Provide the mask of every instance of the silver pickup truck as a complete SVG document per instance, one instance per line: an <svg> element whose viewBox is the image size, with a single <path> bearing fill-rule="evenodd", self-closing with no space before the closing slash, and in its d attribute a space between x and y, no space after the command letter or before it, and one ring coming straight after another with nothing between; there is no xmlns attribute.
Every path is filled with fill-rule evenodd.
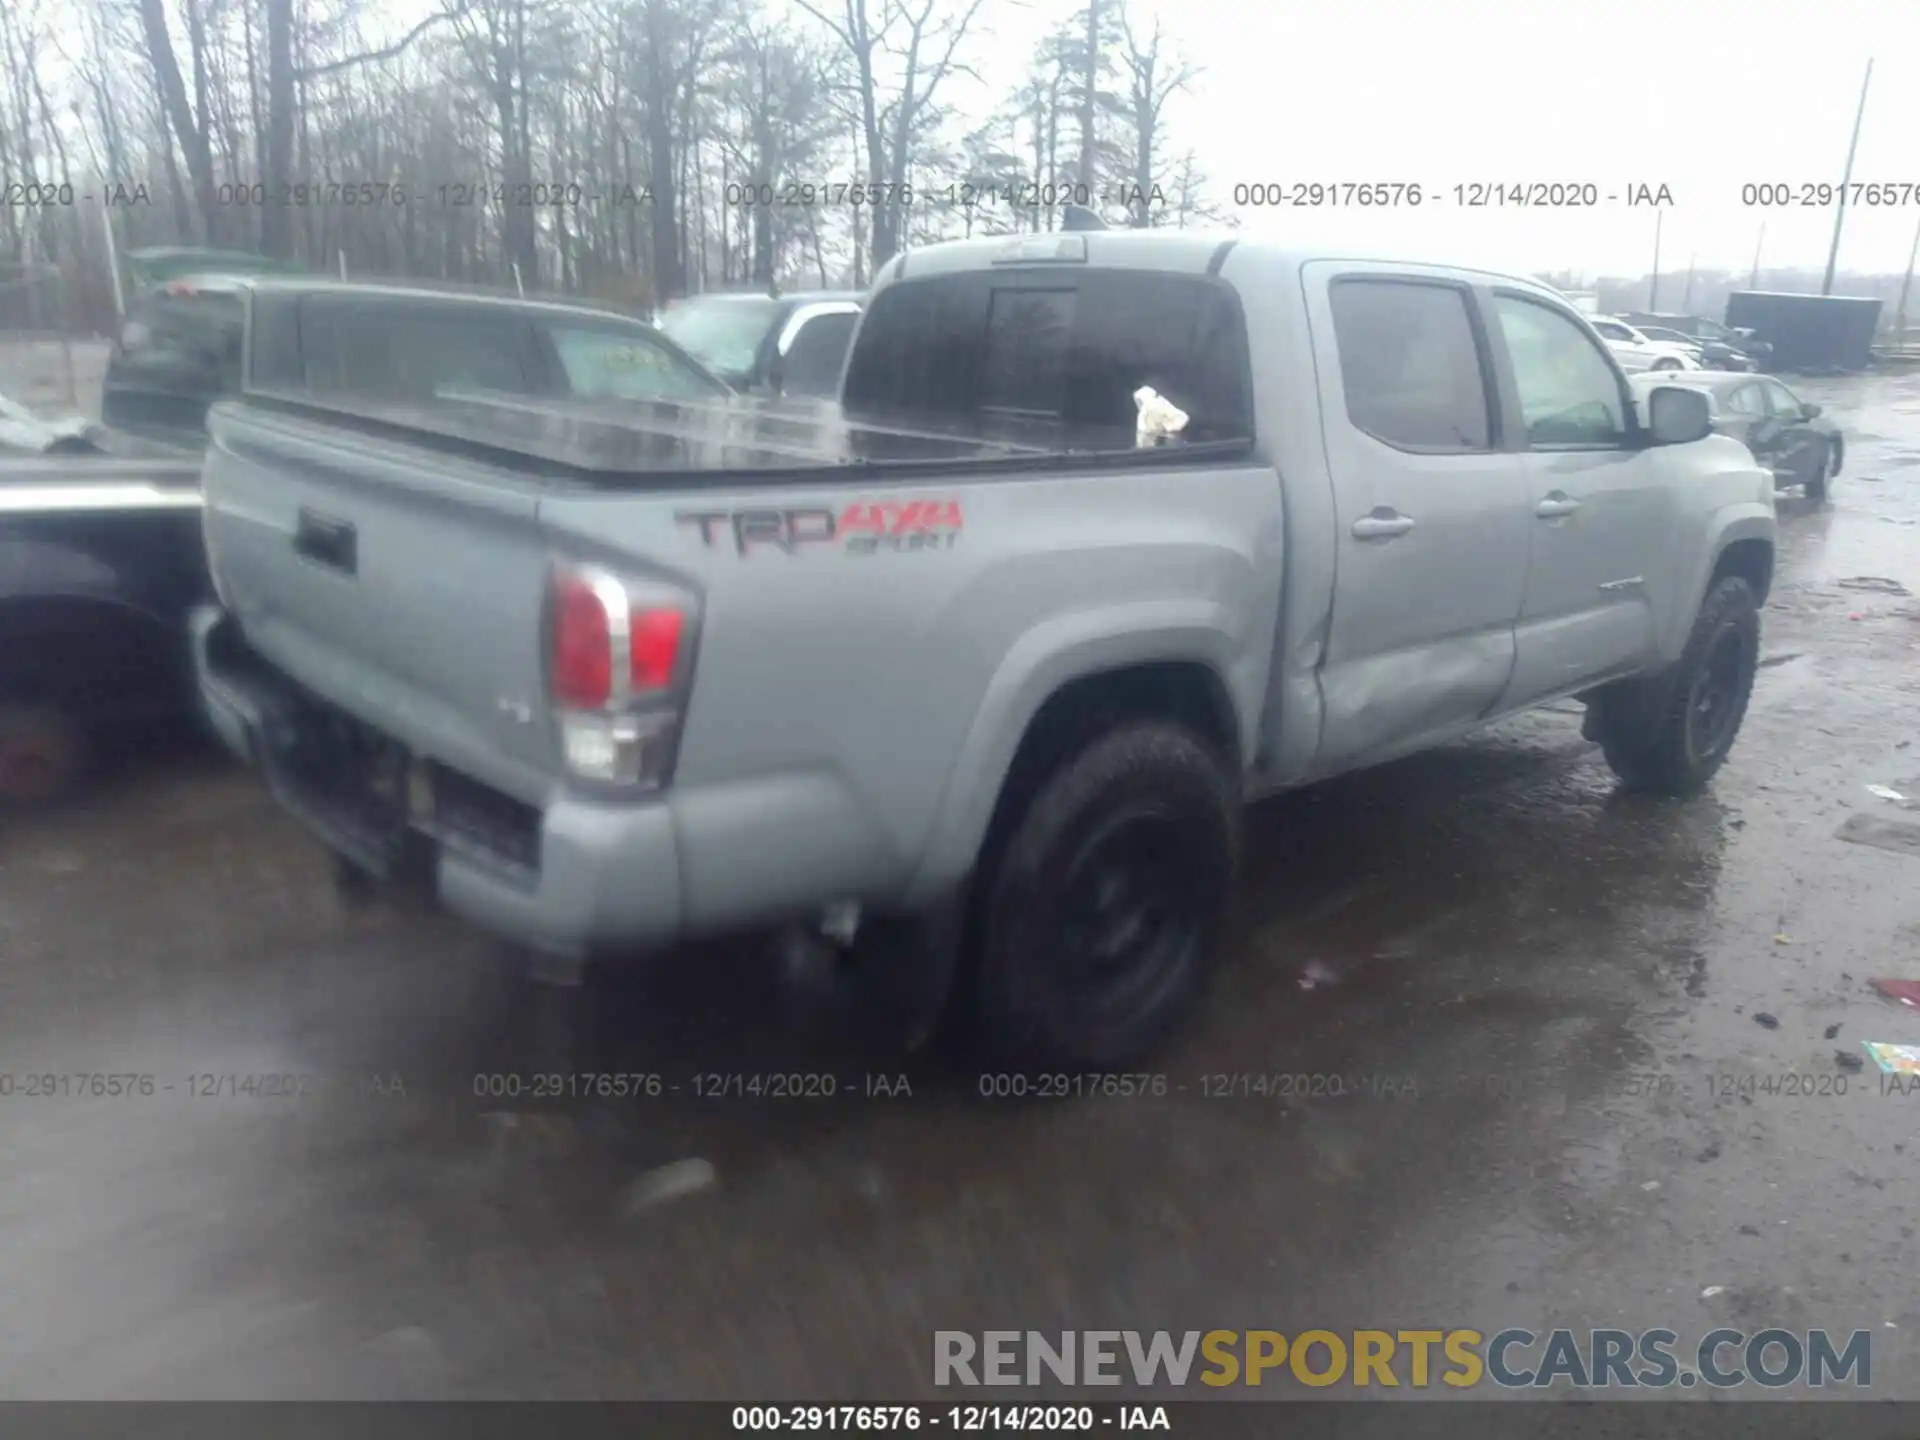
<svg viewBox="0 0 1920 1440"><path fill-rule="evenodd" d="M1589 324L1552 291L1525 279L1432 266L1300 255L1251 240L1158 232L1053 234L915 249L883 268L849 353L838 406L599 407L474 395L427 410L320 408L255 388L212 412L205 529L220 605L196 616L193 643L210 717L281 798L359 872L424 878L446 907L563 965L809 916L884 984L948 1002L998 1054L1021 1063L1099 1068L1148 1053L1192 1002L1210 965L1234 885L1240 803L1433 745L1521 709L1572 695L1625 783L1681 795L1701 788L1729 753L1749 699L1776 542L1772 479L1739 442L1711 434L1704 397L1679 388L1636 394ZM1185 412L1176 434L1138 427L1146 387Z"/></svg>

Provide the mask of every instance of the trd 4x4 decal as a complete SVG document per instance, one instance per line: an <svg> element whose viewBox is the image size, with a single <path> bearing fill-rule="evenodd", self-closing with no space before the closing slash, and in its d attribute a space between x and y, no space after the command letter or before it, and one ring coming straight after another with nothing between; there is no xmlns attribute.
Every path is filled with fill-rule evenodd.
<svg viewBox="0 0 1920 1440"><path fill-rule="evenodd" d="M676 512L679 525L696 527L706 548L730 543L739 555L749 555L755 548L771 548L792 555L809 545L832 545L851 555L951 549L963 529L963 511L958 500L933 500L852 502L840 511L825 507L766 508Z"/></svg>

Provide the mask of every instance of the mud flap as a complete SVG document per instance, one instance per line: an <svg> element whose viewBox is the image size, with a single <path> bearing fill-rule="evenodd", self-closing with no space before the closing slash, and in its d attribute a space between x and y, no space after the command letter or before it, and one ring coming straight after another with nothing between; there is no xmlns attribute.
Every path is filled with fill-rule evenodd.
<svg viewBox="0 0 1920 1440"><path fill-rule="evenodd" d="M1621 680L1582 695L1586 708L1582 729L1582 737L1591 742L1602 742L1611 734L1615 739L1648 735L1658 727L1668 708L1679 680L1678 666L1671 666L1653 676Z"/></svg>
<svg viewBox="0 0 1920 1440"><path fill-rule="evenodd" d="M864 1026L910 1053L923 1049L938 1035L959 975L965 906L964 892L957 892L910 916L874 916L865 923L853 948L853 982Z"/></svg>

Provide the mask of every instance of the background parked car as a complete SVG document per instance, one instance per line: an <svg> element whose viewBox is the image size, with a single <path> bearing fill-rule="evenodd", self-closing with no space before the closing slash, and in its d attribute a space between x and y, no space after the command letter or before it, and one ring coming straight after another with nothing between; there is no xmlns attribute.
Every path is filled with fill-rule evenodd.
<svg viewBox="0 0 1920 1440"><path fill-rule="evenodd" d="M1808 500L1825 501L1832 481L1844 464L1845 440L1838 426L1815 404L1805 402L1774 377L1732 372L1698 371L1675 376L1663 374L1659 383L1682 385L1708 394L1718 432L1742 440L1759 460L1773 471L1778 486L1802 485ZM1644 390L1653 382L1644 377L1638 382Z"/></svg>
<svg viewBox="0 0 1920 1440"><path fill-rule="evenodd" d="M127 252L122 258L122 270L131 293L142 294L176 280L211 274L235 276L297 275L307 273L298 265L240 251L184 246L145 247Z"/></svg>
<svg viewBox="0 0 1920 1440"><path fill-rule="evenodd" d="M1618 318L1638 328L1651 326L1670 330L1690 338L1702 346L1707 368L1722 370L1765 370L1772 358L1772 347L1749 329L1730 327L1707 317L1649 312L1627 312ZM1736 357L1740 363L1727 363Z"/></svg>
<svg viewBox="0 0 1920 1440"><path fill-rule="evenodd" d="M1702 362L1703 368L1717 368L1705 364L1703 344L1684 335L1679 332L1656 326L1634 326L1644 337L1657 343L1676 345L1684 349L1697 360Z"/></svg>
<svg viewBox="0 0 1920 1440"><path fill-rule="evenodd" d="M265 352L280 388L422 400L448 388L476 388L536 396L642 400L724 398L731 393L725 383L648 322L619 312L476 292L427 290L328 280L221 275L176 279L135 300L110 359L103 390L102 420L109 427L185 445L203 435L207 409L215 400L237 392L248 308L254 313L254 345Z"/></svg>
<svg viewBox="0 0 1920 1440"><path fill-rule="evenodd" d="M40 453L0 454L0 808L59 799L83 777L98 742L188 718L196 709L184 632L185 612L209 594L200 526L198 453L167 454L157 447L69 453L52 446Z"/></svg>
<svg viewBox="0 0 1920 1440"><path fill-rule="evenodd" d="M1747 372L1758 368L1750 357L1731 345L1718 341L1697 339L1663 326L1641 325L1637 327L1642 334L1657 342L1677 344L1687 348L1700 363L1703 369L1719 371Z"/></svg>
<svg viewBox="0 0 1920 1440"><path fill-rule="evenodd" d="M738 391L832 398L837 394L845 359L864 302L858 293L821 291L772 296L757 293L705 294L672 303L661 316L661 329Z"/></svg>
<svg viewBox="0 0 1920 1440"><path fill-rule="evenodd" d="M1593 317L1592 324L1625 370L1635 372L1646 370L1681 371L1701 368L1697 352L1687 345L1658 342L1648 337L1629 324L1615 317Z"/></svg>

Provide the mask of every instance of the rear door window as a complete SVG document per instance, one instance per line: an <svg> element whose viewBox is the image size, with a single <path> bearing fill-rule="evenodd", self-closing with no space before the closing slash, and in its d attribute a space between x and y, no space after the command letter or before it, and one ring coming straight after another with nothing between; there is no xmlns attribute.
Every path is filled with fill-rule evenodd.
<svg viewBox="0 0 1920 1440"><path fill-rule="evenodd" d="M1197 442L1251 437L1252 425L1244 324L1237 299L1226 285L1199 276L1098 269L1053 273L972 273L896 283L876 295L848 362L841 403L848 411L959 420L1000 415L1053 421L1070 428L1124 431L1129 445L1137 416L1134 392L1148 385L1190 414L1182 439Z"/></svg>
<svg viewBox="0 0 1920 1440"><path fill-rule="evenodd" d="M403 302L381 304L362 299L308 298L301 307L301 334L306 382L315 393L359 396L405 402L428 402L450 391L479 390L524 394L530 390L523 354L523 321L510 311L481 306L442 309Z"/></svg>
<svg viewBox="0 0 1920 1440"><path fill-rule="evenodd" d="M1331 305L1348 417L1357 428L1395 448L1423 452L1476 452L1491 449L1492 425L1482 362L1465 291L1456 286L1390 279L1346 278L1331 287Z"/></svg>

